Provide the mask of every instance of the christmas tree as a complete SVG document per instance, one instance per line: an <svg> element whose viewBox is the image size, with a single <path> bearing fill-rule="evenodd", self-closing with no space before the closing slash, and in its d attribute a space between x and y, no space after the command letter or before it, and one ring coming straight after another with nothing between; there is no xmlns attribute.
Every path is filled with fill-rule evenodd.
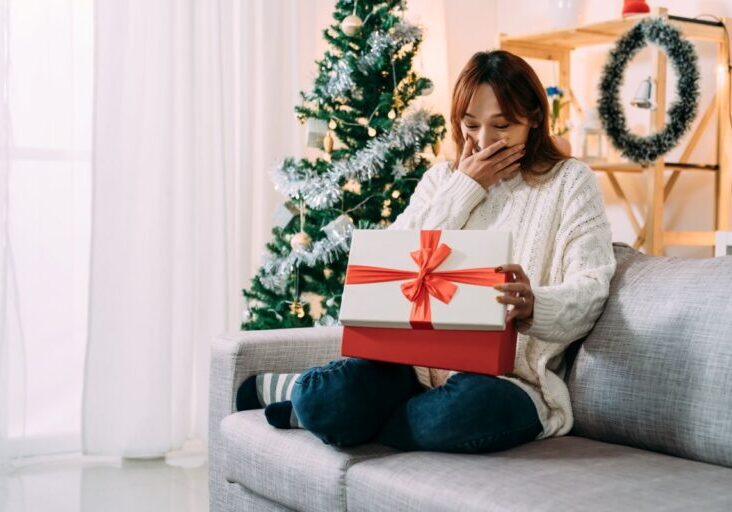
<svg viewBox="0 0 732 512"><path fill-rule="evenodd" d="M437 154L445 134L444 117L422 109L408 108L414 98L432 92L432 82L411 69L422 39L422 29L404 20L405 1L338 0L333 17L335 22L322 32L330 46L317 63L318 73L311 92L299 92L303 103L294 107L300 124L306 125L308 145L319 149L317 158L295 160L288 157L272 171L275 188L289 198L281 208L285 220L272 229L273 240L266 244L262 265L243 294L247 303L241 327L245 330L288 328L337 324L352 229L384 229L404 210L416 185ZM423 151L429 146L433 153Z"/></svg>

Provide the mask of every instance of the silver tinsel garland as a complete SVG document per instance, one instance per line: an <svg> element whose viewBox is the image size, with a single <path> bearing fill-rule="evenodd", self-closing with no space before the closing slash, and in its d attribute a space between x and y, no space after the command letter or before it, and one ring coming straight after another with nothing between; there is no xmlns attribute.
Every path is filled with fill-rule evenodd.
<svg viewBox="0 0 732 512"><path fill-rule="evenodd" d="M391 130L369 141L364 148L357 151L349 158L334 162L330 171L320 174L313 169L301 168L290 158L274 169L272 176L276 190L290 197L301 197L307 205L315 209L329 208L340 201L343 192L339 184L340 179L353 179L364 182L383 172L386 156L391 152L416 152L421 150L422 137L429 131L430 113L424 109L420 109L394 122ZM399 166L396 170L399 176L403 176L403 168Z"/></svg>
<svg viewBox="0 0 732 512"><path fill-rule="evenodd" d="M347 253L350 247L350 242L353 225L343 232L343 236L328 236L315 242L307 249L292 250L286 257L278 257L268 252L263 254L262 273L259 279L261 284L266 288L280 295L284 295L286 291L286 286L289 278L296 265L303 263L311 267L321 263L326 264L332 263L340 254ZM380 229L381 225L369 223L360 218L358 229Z"/></svg>
<svg viewBox="0 0 732 512"><path fill-rule="evenodd" d="M357 67L364 75L368 75L373 69L381 57L387 53L392 54L396 49L409 44L415 44L421 39L422 31L419 27L408 23L402 22L394 26L389 32L377 31L373 32L369 37L367 41L368 50L358 61Z"/></svg>
<svg viewBox="0 0 732 512"><path fill-rule="evenodd" d="M422 31L420 27L402 22L393 27L391 31L374 31L366 41L367 50L356 62L356 66L363 75L370 75L382 57L388 57L387 62L391 62L391 54L397 49L407 44L415 44L421 39ZM349 92L355 94L356 85L352 75L354 70L345 57L337 61L331 71L327 82L323 89L323 93L331 99L343 97ZM311 92L306 98L314 100L318 96Z"/></svg>
<svg viewBox="0 0 732 512"><path fill-rule="evenodd" d="M355 88L355 83L351 75L352 70L345 58L337 61L334 66L328 81L324 88L325 94L332 98L344 96L347 92L351 91Z"/></svg>

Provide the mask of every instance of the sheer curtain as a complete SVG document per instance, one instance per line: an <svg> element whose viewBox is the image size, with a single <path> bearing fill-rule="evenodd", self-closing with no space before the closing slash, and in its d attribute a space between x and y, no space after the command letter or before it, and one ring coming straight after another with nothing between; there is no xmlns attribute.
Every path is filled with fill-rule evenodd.
<svg viewBox="0 0 732 512"><path fill-rule="evenodd" d="M96 3L92 216L89 325L84 384L82 441L84 453L155 458L182 446L187 439L206 439L209 341L220 332L237 328L239 317L237 300L236 249L233 238L236 207L236 172L233 143L233 1L221 0L157 0L101 0Z"/></svg>
<svg viewBox="0 0 732 512"><path fill-rule="evenodd" d="M306 6L293 0L157 0L74 0L50 3L45 0L0 0L0 403L0 463L6 470L17 458L74 452L131 457L158 457L192 439L206 442L207 429L209 342L217 333L239 329L242 289L258 266L282 197L273 191L268 171L283 157L304 154L304 128L295 121L292 108L299 100L298 91L313 83L315 60L325 47L320 31L330 22L334 0L315 0Z"/></svg>
<svg viewBox="0 0 732 512"><path fill-rule="evenodd" d="M79 450L81 395L86 329L89 215L89 192L91 171L92 1L54 2L39 0L0 0L0 261L0 467L7 469L12 458Z"/></svg>

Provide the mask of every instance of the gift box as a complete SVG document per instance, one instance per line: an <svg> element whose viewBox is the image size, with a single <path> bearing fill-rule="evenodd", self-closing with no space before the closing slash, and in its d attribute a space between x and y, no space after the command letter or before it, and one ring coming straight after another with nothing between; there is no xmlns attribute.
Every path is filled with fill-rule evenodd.
<svg viewBox="0 0 732 512"><path fill-rule="evenodd" d="M366 230L354 229L353 233L339 319L343 326L342 355L353 357L485 374L498 375L513 371L516 346L516 333L513 322L505 322L507 306L496 301L496 297L504 293L492 288L496 284L511 281L511 273L496 272L495 267L512 261L511 232L480 230Z"/></svg>

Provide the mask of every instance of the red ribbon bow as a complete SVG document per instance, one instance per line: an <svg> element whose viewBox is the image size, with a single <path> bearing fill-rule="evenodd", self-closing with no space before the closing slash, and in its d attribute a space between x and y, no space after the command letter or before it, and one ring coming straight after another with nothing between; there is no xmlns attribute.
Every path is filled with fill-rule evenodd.
<svg viewBox="0 0 732 512"><path fill-rule="evenodd" d="M421 230L420 235L420 249L409 253L419 268L418 272L363 265L348 265L345 284L361 284L401 280L415 278L400 285L402 292L413 304L410 316L410 323L413 329L434 329L431 319L430 294L446 304L450 302L457 288L452 281L484 286L491 286L504 282L504 275L495 271L495 267L486 267L447 271L433 271L451 254L451 248L443 243L438 246L441 230Z"/></svg>

